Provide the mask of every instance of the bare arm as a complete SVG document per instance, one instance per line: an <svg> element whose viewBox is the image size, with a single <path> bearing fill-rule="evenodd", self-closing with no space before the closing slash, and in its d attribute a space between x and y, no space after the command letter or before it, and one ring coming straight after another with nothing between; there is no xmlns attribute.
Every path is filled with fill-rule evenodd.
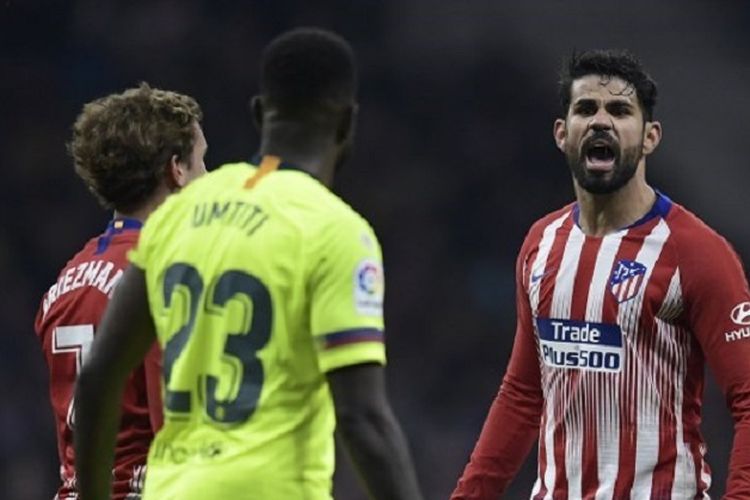
<svg viewBox="0 0 750 500"><path fill-rule="evenodd" d="M333 370L327 374L336 410L338 435L343 441L355 466L367 487L370 494L375 500L418 500L422 498L412 461L404 435L387 399L383 367L376 364L361 364Z"/></svg>
<svg viewBox="0 0 750 500"><path fill-rule="evenodd" d="M152 426L153 432L156 433L163 425L163 409L161 391L162 351L159 347L158 343L154 343L148 352L144 361L144 368L146 383L146 388L150 421Z"/></svg>
<svg viewBox="0 0 750 500"><path fill-rule="evenodd" d="M76 470L81 500L104 500L110 498L112 470L116 435L119 424L122 396L128 375L139 365L155 340L155 332L147 301L145 276L142 270L131 265L125 272L106 310L93 345L91 353L78 378L75 403L76 419L75 440Z"/></svg>

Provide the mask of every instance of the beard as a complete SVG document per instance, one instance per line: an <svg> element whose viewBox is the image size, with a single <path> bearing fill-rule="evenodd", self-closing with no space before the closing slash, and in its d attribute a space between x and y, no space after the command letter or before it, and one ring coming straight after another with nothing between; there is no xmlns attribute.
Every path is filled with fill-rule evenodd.
<svg viewBox="0 0 750 500"><path fill-rule="evenodd" d="M583 143L580 150L571 148L566 151L566 160L571 171L579 186L588 192L595 195L610 194L617 191L629 182L635 174L639 163L642 157L643 140L637 145L629 148L621 149L618 144L607 132L597 131ZM605 141L614 155L614 166L610 172L603 172L591 171L586 167L587 155L595 141Z"/></svg>

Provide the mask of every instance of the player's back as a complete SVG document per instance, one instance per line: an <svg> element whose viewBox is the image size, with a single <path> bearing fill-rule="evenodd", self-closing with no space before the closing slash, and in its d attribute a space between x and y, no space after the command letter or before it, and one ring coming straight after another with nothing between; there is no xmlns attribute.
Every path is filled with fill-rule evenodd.
<svg viewBox="0 0 750 500"><path fill-rule="evenodd" d="M130 258L146 271L150 305L164 354L165 422L150 451L146 494L148 498L260 498L265 499L330 498L334 453L333 445L334 411L323 372L374 348L366 343L326 353L326 345L339 337L318 336L322 332L344 332L351 324L321 324L329 320L315 314L318 308L310 293L326 277L317 270L328 261L350 257L326 254L326 245L340 231L353 232L379 256L379 248L369 226L354 211L309 174L293 169L274 170L266 175L265 169L242 163L225 166L201 178L160 207L147 224L138 250ZM349 305L367 310L366 298L352 293L355 273L347 274ZM368 322L382 333L382 317L374 314L372 319L358 319L356 327ZM376 354L364 354L364 358L382 361L382 341ZM338 301L317 293L318 301Z"/></svg>
<svg viewBox="0 0 750 500"><path fill-rule="evenodd" d="M55 417L62 484L58 492L58 499L76 498L73 441L74 422L73 405L73 393L77 374L87 355L108 300L127 263L126 253L137 241L140 223L131 219L112 220L106 233L89 241L63 268L57 280L44 295L35 323L35 329L42 345L49 371L50 397ZM117 436L113 492L113 499L136 498L131 496L140 492L147 452L154 433L149 415L144 368L140 367L131 375L123 400L123 422Z"/></svg>

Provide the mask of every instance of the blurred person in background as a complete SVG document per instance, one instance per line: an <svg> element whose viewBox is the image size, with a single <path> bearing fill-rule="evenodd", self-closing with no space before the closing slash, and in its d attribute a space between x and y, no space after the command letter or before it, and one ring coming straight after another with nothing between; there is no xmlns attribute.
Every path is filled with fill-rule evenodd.
<svg viewBox="0 0 750 500"><path fill-rule="evenodd" d="M330 190L335 173L351 151L357 108L354 54L347 41L330 32L308 28L283 33L265 48L261 65L261 95L253 100L253 113L261 132L260 155L251 163L225 164L161 206L146 223L136 250L130 254L133 265L125 272L79 380L76 407L81 432L76 435L76 457L83 500L105 498L111 486L109 472L119 410L118 403L128 373L139 364L157 337L164 353L165 421L150 450L145 499L331 499L335 427L373 498L384 500L418 500L421 496L406 441L387 399L384 376L383 273L380 244L368 223Z"/></svg>
<svg viewBox="0 0 750 500"><path fill-rule="evenodd" d="M205 172L204 157L207 145L200 126L202 111L191 97L142 85L92 101L84 106L73 127L73 136L69 146L77 173L104 207L115 212L103 234L91 239L62 269L57 280L44 295L36 318L35 329L41 343L49 370L50 397L56 422L61 482L56 498L60 500L78 498L73 442L75 433L74 388L77 376L89 353L106 306L127 265L126 253L136 244L141 226L149 215L165 198ZM148 448L162 420L158 349L154 345L143 363L128 375L125 390L117 401L122 410L122 419L116 428L115 458L110 471L113 483L112 498L119 500L140 498Z"/></svg>
<svg viewBox="0 0 750 500"><path fill-rule="evenodd" d="M577 201L540 219L531 228L521 248L516 265L517 331L509 366L470 459L451 498L456 499L494 499L503 493L538 438L538 476L530 497L536 499L565 498L708 498L711 477L700 429L705 360L711 366L735 420L735 434L725 499L750 498L750 294L742 265L729 243L694 215L646 183L646 158L659 146L663 128L652 116L658 88L633 55L623 51L591 51L573 55L563 70L560 93L563 116L554 122L554 137L571 170Z"/></svg>

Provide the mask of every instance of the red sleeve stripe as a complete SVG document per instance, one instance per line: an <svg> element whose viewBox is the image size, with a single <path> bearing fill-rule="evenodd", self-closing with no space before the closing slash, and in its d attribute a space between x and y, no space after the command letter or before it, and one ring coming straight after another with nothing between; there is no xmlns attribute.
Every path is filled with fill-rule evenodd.
<svg viewBox="0 0 750 500"><path fill-rule="evenodd" d="M326 334L321 337L322 345L322 349L328 349L348 344L364 342L384 342L384 332L376 329L352 329Z"/></svg>

